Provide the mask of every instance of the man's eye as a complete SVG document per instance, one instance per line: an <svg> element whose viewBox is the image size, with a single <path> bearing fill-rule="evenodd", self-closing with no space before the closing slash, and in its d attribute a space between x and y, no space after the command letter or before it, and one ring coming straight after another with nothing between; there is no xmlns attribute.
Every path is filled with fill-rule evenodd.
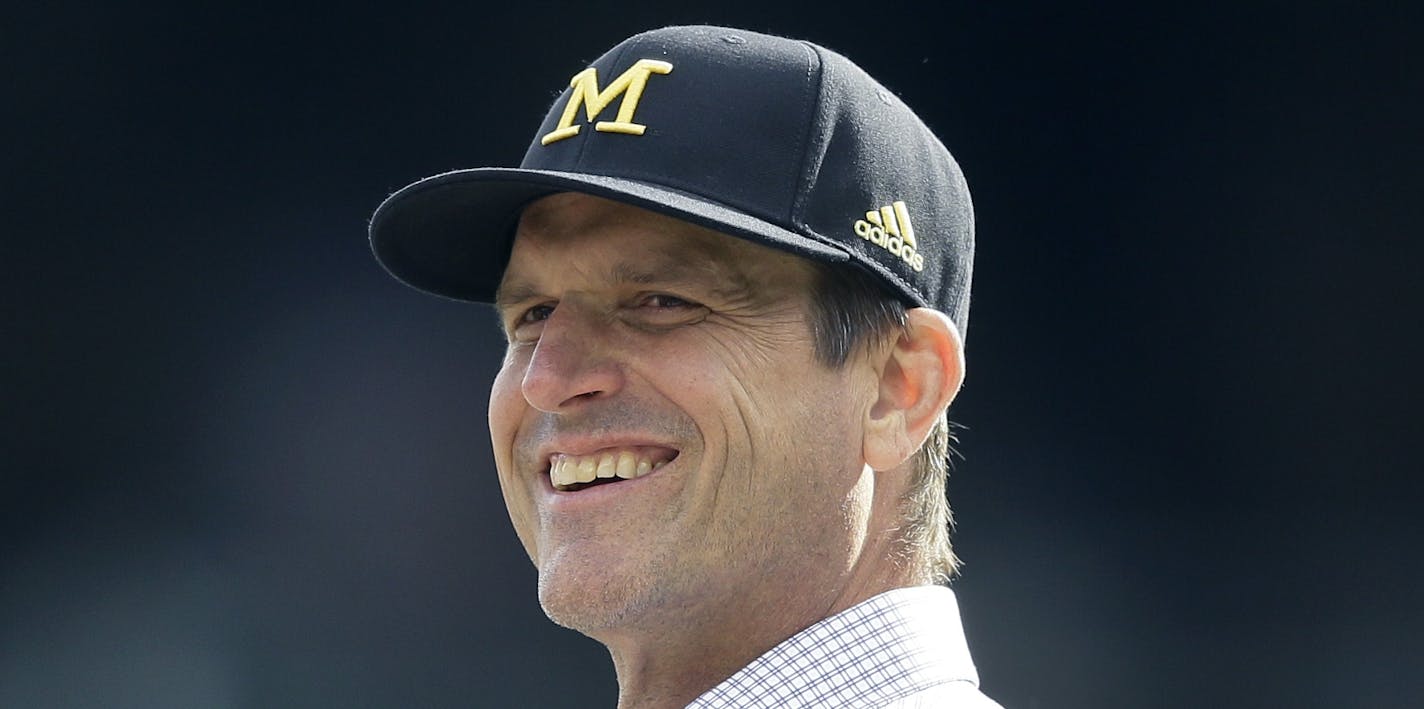
<svg viewBox="0 0 1424 709"><path fill-rule="evenodd" d="M661 309L676 309L696 307L692 302L676 296L665 294L652 294L645 297L642 302L642 306Z"/></svg>
<svg viewBox="0 0 1424 709"><path fill-rule="evenodd" d="M519 318L517 324L523 324L539 322L547 319L552 313L555 307L551 304L541 304L532 307L522 313Z"/></svg>
<svg viewBox="0 0 1424 709"><path fill-rule="evenodd" d="M709 309L699 303L680 297L664 293L650 293L639 296L627 313L628 322L645 327L658 328L671 328L694 324L703 320L709 313Z"/></svg>

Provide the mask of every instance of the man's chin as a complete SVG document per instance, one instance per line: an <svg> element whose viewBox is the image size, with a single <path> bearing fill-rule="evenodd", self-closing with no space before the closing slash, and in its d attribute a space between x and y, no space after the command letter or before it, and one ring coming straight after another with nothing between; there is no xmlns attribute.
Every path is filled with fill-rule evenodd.
<svg viewBox="0 0 1424 709"><path fill-rule="evenodd" d="M595 638L607 631L633 627L646 620L649 611L657 606L655 595L646 580L600 574L583 575L569 572L547 573L541 570L539 577L539 596L541 607L550 620L557 624Z"/></svg>

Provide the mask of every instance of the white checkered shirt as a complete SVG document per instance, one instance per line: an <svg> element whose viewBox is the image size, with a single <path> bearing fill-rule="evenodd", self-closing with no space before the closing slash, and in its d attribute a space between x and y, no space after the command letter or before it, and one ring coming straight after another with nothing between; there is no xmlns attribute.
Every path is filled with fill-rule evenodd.
<svg viewBox="0 0 1424 709"><path fill-rule="evenodd" d="M971 660L953 592L941 586L923 586L894 590L877 596L811 626L778 645L688 705L689 709L789 709L819 707L897 709L981 709L1000 708L978 690L978 676Z"/></svg>

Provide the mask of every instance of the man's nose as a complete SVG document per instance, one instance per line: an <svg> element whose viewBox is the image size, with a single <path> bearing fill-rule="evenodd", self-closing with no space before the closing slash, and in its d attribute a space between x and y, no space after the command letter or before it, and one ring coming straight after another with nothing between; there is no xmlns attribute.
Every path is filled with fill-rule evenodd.
<svg viewBox="0 0 1424 709"><path fill-rule="evenodd" d="M623 371L610 346L612 323L594 308L575 299L567 298L557 305L545 321L522 383L523 394L532 407L551 413L565 413L584 404L616 393L623 385Z"/></svg>

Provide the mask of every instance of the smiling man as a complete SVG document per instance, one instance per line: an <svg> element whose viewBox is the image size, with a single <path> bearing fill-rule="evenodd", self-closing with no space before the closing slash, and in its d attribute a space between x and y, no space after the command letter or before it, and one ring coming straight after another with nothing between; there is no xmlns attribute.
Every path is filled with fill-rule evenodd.
<svg viewBox="0 0 1424 709"><path fill-rule="evenodd" d="M551 619L606 644L618 674L621 707L993 707L979 690L948 581L956 564L948 542L946 410L961 386L973 245L973 219L967 187L951 155L913 112L846 58L810 43L725 28L676 26L631 37L573 76L539 129L520 167L461 170L425 179L391 195L371 219L372 248L391 273L418 288L449 297L495 304L509 345L491 393L489 420L500 483L514 528L538 571L540 602Z"/></svg>

